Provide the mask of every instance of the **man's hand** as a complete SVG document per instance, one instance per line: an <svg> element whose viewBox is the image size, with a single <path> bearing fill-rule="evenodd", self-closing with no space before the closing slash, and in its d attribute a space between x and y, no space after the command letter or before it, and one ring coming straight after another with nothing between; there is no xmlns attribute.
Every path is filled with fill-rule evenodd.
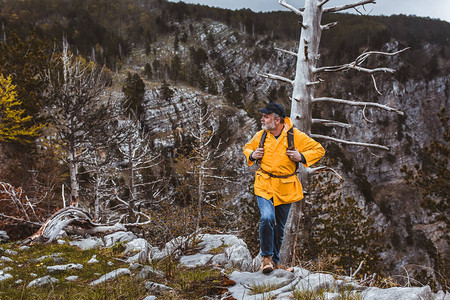
<svg viewBox="0 0 450 300"><path fill-rule="evenodd" d="M264 153L264 149L262 148L257 148L251 155L254 160L261 159L263 157Z"/></svg>
<svg viewBox="0 0 450 300"><path fill-rule="evenodd" d="M286 150L286 154L290 159L291 160L295 162L300 162L302 161L302 157L298 150L296 149L294 150Z"/></svg>

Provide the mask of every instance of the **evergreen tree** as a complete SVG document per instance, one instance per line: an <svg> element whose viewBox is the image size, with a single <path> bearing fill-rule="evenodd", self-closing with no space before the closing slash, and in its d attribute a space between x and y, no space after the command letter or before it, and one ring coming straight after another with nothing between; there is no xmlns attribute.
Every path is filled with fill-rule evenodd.
<svg viewBox="0 0 450 300"><path fill-rule="evenodd" d="M174 93L175 92L171 89L169 84L168 84L164 79L160 89L161 91L161 95L163 99L167 101L170 100Z"/></svg>
<svg viewBox="0 0 450 300"><path fill-rule="evenodd" d="M20 108L22 103L17 97L16 86L12 84L11 76L5 77L0 73L0 142L9 141L14 141L29 142L29 138L35 137L39 135L39 133L43 126L42 124L36 125L30 125L31 116L23 116L25 110Z"/></svg>
<svg viewBox="0 0 450 300"><path fill-rule="evenodd" d="M129 71L124 87L123 85L122 91L125 97L123 100L122 106L125 111L129 116L134 115L139 119L144 112L144 107L143 109L142 103L144 99L145 91L145 85L143 81L140 76L136 73L131 74Z"/></svg>
<svg viewBox="0 0 450 300"><path fill-rule="evenodd" d="M303 235L302 240L303 259L310 259L315 260L325 255L332 259L334 271L342 271L347 272L351 268L356 269L361 261L364 261L362 268L362 274L370 272L379 272L378 265L380 259L379 254L385 247L379 243L382 233L377 230L375 226L375 222L373 218L364 214L363 210L353 197L345 197L337 192L339 185L326 180L322 182L322 177L315 181L312 185L319 194L314 195L314 199L321 199L320 201L316 201L306 209L302 231Z"/></svg>
<svg viewBox="0 0 450 300"><path fill-rule="evenodd" d="M177 53L173 58L171 62L171 71L170 69L171 79L174 80L176 82L180 79L181 75L181 73L182 65L180 56Z"/></svg>
<svg viewBox="0 0 450 300"><path fill-rule="evenodd" d="M44 81L45 76L44 71L50 67L51 62L50 55L52 46L45 41L38 38L36 34L32 34L25 40L20 39L18 35L11 33L5 42L0 43L0 74L10 74L12 80L16 85L17 98L22 102L21 106L24 110L24 116L33 116L32 122L37 122L43 108L49 104L45 102L43 94L46 84Z"/></svg>
<svg viewBox="0 0 450 300"><path fill-rule="evenodd" d="M144 67L144 75L148 78L146 79L151 79L153 75L152 68L150 64L151 63L146 63Z"/></svg>

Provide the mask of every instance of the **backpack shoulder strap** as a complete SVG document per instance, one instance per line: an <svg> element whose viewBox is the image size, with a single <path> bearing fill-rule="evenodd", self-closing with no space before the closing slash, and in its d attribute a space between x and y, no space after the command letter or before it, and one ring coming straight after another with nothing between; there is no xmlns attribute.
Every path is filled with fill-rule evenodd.
<svg viewBox="0 0 450 300"><path fill-rule="evenodd" d="M259 145L258 148L263 148L264 146L265 140L267 135L267 131L265 130L264 130L260 139ZM261 163L261 159L257 159L256 162L258 164L260 164Z"/></svg>
<svg viewBox="0 0 450 300"><path fill-rule="evenodd" d="M295 150L294 138L294 134L293 129L295 127L291 127L288 131L287 134L288 150ZM299 162L296 162L296 168L294 173L296 173L299 167Z"/></svg>
<svg viewBox="0 0 450 300"><path fill-rule="evenodd" d="M292 127L288 130L287 134L288 150L293 150L295 149L294 138L293 127Z"/></svg>
<svg viewBox="0 0 450 300"><path fill-rule="evenodd" d="M261 137L258 148L263 148L264 146L265 141L267 134L267 132L268 131L264 130Z"/></svg>

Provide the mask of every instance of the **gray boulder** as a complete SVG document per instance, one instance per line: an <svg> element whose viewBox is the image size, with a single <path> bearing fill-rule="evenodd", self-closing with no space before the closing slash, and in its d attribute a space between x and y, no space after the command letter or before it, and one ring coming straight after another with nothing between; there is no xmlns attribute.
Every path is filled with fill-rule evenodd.
<svg viewBox="0 0 450 300"><path fill-rule="evenodd" d="M127 275L131 275L131 271L127 268L121 268L110 272L102 276L98 279L90 283L91 286L97 285L109 280L118 278L119 277Z"/></svg>
<svg viewBox="0 0 450 300"><path fill-rule="evenodd" d="M18 252L10 249L6 249L4 253L7 255L14 256L18 254Z"/></svg>
<svg viewBox="0 0 450 300"><path fill-rule="evenodd" d="M138 279L143 280L148 278L153 275L157 275L161 277L164 277L165 275L164 273L151 267L146 265L142 269L136 277Z"/></svg>
<svg viewBox="0 0 450 300"><path fill-rule="evenodd" d="M95 237L89 237L89 238L73 241L72 241L68 243L72 246L76 246L82 249L83 250L93 249L103 247L104 245L103 241L99 238Z"/></svg>
<svg viewBox="0 0 450 300"><path fill-rule="evenodd" d="M199 253L192 255L183 256L180 258L180 262L183 266L194 268L192 267L197 267L206 265L211 262L212 257L214 256L210 254L206 254Z"/></svg>
<svg viewBox="0 0 450 300"><path fill-rule="evenodd" d="M5 242L7 242L9 239L9 237L5 231L0 231L0 243Z"/></svg>
<svg viewBox="0 0 450 300"><path fill-rule="evenodd" d="M48 258L52 259L55 263L61 263L65 261L65 259L61 257L62 255L62 253L54 253L50 255L45 255L38 258L34 258L29 260L28 262L35 263L41 262L42 261Z"/></svg>
<svg viewBox="0 0 450 300"><path fill-rule="evenodd" d="M311 274L300 280L296 286L297 289L302 290L311 290L317 292L321 290L328 290L332 288L334 284L335 281L333 276L329 274L317 273L313 273L315 274Z"/></svg>
<svg viewBox="0 0 450 300"><path fill-rule="evenodd" d="M10 274L4 272L6 271L2 270L0 272L0 282L8 279L12 278L14 277Z"/></svg>
<svg viewBox="0 0 450 300"><path fill-rule="evenodd" d="M80 276L69 276L65 278L65 280L70 282L75 281L77 281L79 277Z"/></svg>
<svg viewBox="0 0 450 300"><path fill-rule="evenodd" d="M126 243L126 248L123 252L123 254L135 254L127 259L127 263L133 263L138 262L144 264L153 258L154 254L160 252L158 248L151 246L145 239L141 238L137 238Z"/></svg>
<svg viewBox="0 0 450 300"><path fill-rule="evenodd" d="M90 264L98 263L100 261L98 260L97 259L95 253L87 263Z"/></svg>
<svg viewBox="0 0 450 300"><path fill-rule="evenodd" d="M111 247L120 242L128 242L138 238L131 232L119 231L105 236L104 239L105 243L105 247Z"/></svg>
<svg viewBox="0 0 450 300"><path fill-rule="evenodd" d="M282 270L275 270L269 274L264 274L259 271L254 273L248 272L233 272L229 277L229 279L235 281L237 284L229 288L229 291L235 299L267 299L267 295L276 295L287 292L288 290L292 290L291 283L296 279L293 273ZM274 290L257 296L255 295L249 295L253 286L272 286ZM287 287L287 290L282 289Z"/></svg>
<svg viewBox="0 0 450 300"><path fill-rule="evenodd" d="M362 299L367 300L390 300L394 299L399 300L421 300L434 299L433 294L429 286L422 287L395 287L386 289L382 289L373 287L367 289L361 293Z"/></svg>
<svg viewBox="0 0 450 300"><path fill-rule="evenodd" d="M32 287L37 287L54 283L58 282L58 279L52 277L48 275L45 276L40 278L38 278L30 282L27 287L29 288Z"/></svg>
<svg viewBox="0 0 450 300"><path fill-rule="evenodd" d="M204 234L197 237L202 240L198 243L201 248L200 253L181 257L179 262L188 267L196 267L206 265L219 265L226 268L234 267L244 271L249 271L251 268L251 263L252 261L250 253L245 242L233 235L222 235ZM172 253L176 251L176 244L181 248L183 242L187 244L188 240L184 239L175 239L167 244L162 253Z"/></svg>
<svg viewBox="0 0 450 300"><path fill-rule="evenodd" d="M61 265L47 266L47 271L51 273L51 272L66 271L76 269L81 270L79 269L83 269L83 265L81 264L77 264L69 263L71 264Z"/></svg>
<svg viewBox="0 0 450 300"><path fill-rule="evenodd" d="M10 258L5 256L1 256L0 259L0 261L7 262L12 262L14 261Z"/></svg>
<svg viewBox="0 0 450 300"><path fill-rule="evenodd" d="M152 293L159 294L163 292L173 290L172 288L162 284L160 284L153 282L146 282L145 284L146 290Z"/></svg>
<svg viewBox="0 0 450 300"><path fill-rule="evenodd" d="M450 294L449 292L445 292L442 290L438 291L434 296L434 300L450 300Z"/></svg>

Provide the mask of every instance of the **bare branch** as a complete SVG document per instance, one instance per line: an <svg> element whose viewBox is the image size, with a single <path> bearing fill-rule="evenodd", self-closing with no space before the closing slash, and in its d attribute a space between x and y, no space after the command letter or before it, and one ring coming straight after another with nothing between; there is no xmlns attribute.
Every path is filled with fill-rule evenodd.
<svg viewBox="0 0 450 300"><path fill-rule="evenodd" d="M1 217L10 219L21 222L25 223L34 224L32 225L42 226L42 223L39 223L35 222L22 219L13 217L11 216L6 215L2 213L0 213L0 215Z"/></svg>
<svg viewBox="0 0 450 300"><path fill-rule="evenodd" d="M362 260L360 264L359 265L359 266L356 271L352 274L351 274L350 278L354 278L359 271L361 270L362 266L365 261L366 260Z"/></svg>
<svg viewBox="0 0 450 300"><path fill-rule="evenodd" d="M279 0L279 4L291 10L295 13L300 16L303 16L303 13L298 9L289 4L284 0Z"/></svg>
<svg viewBox="0 0 450 300"><path fill-rule="evenodd" d="M394 69L385 67L371 69L369 68L360 67L360 66L355 64L355 62L352 62L352 63L335 66L328 66L316 68L312 71L315 73L322 72L331 72L346 71L352 69L359 71L364 72L371 74L378 72L385 72L394 73L395 71Z"/></svg>
<svg viewBox="0 0 450 300"><path fill-rule="evenodd" d="M316 81L311 82L307 82L307 84L305 85L310 86L311 86L322 83L323 82L325 81L320 78Z"/></svg>
<svg viewBox="0 0 450 300"><path fill-rule="evenodd" d="M370 3L374 4L376 3L375 0L361 0L354 3L340 6L326 8L322 11L325 12L336 12L359 6Z"/></svg>
<svg viewBox="0 0 450 300"><path fill-rule="evenodd" d="M354 7L355 11L359 13L361 15L370 15L370 14L373 10L372 8L369 12L365 13L364 13L359 10L357 9L359 8ZM363 8L365 11L365 8L363 4Z"/></svg>
<svg viewBox="0 0 450 300"><path fill-rule="evenodd" d="M328 30L334 27L338 24L337 20L336 22L334 22L323 25L320 26L321 30Z"/></svg>
<svg viewBox="0 0 450 300"><path fill-rule="evenodd" d="M313 69L313 73L324 72L331 72L346 71L352 69L359 71L364 72L371 74L378 72L385 72L394 73L395 69L382 67L380 68L375 68L373 69L361 67L361 65L366 59L372 55L376 55L393 56L398 54L410 48L405 48L403 49L392 53L377 51L373 51L365 52L360 55L352 62L346 64L335 66L327 66ZM374 77L372 77L374 81L374 86L377 92L381 94L377 88L376 83Z"/></svg>
<svg viewBox="0 0 450 300"><path fill-rule="evenodd" d="M338 103L356 106L371 106L380 108L388 111L392 111L397 113L398 114L403 115L403 112L397 109L388 106L373 102L364 102L347 100L328 97L318 97L320 98L315 98L311 101L316 102L324 101Z"/></svg>
<svg viewBox="0 0 450 300"><path fill-rule="evenodd" d="M312 174L318 172L326 171L330 171L336 175L340 180L343 180L342 176L335 170L329 167L325 166L320 166L322 167L311 168L307 168L307 170L308 174Z"/></svg>
<svg viewBox="0 0 450 300"><path fill-rule="evenodd" d="M328 2L330 1L328 0L325 0L321 1L318 5L318 7L324 7L322 6Z"/></svg>
<svg viewBox="0 0 450 300"><path fill-rule="evenodd" d="M369 123L373 123L375 121L369 120L366 116L365 111L367 106L364 106L362 113L363 114L363 118Z"/></svg>
<svg viewBox="0 0 450 300"><path fill-rule="evenodd" d="M277 75L272 74L268 73L264 74L255 73L258 75L262 77L269 78L267 79L277 80L291 84L295 83L294 82L293 80L288 79L288 78Z"/></svg>
<svg viewBox="0 0 450 300"><path fill-rule="evenodd" d="M375 78L373 74L371 74L371 75L373 81L374 87L376 91L379 95L382 95L382 93L378 90Z"/></svg>
<svg viewBox="0 0 450 300"><path fill-rule="evenodd" d="M351 128L353 126L350 124L344 123L332 120L320 119L312 119L312 122L315 123L323 124L323 125L328 127L335 126L347 128Z"/></svg>
<svg viewBox="0 0 450 300"><path fill-rule="evenodd" d="M279 51L282 52L292 55L297 57L297 53L287 50L275 47L274 48L274 49Z"/></svg>
<svg viewBox="0 0 450 300"><path fill-rule="evenodd" d="M360 142L350 141L339 139L327 136L315 134L311 134L311 137L319 139L331 140L332 141L344 144L360 146L377 148L380 149L385 150L389 150L389 148L385 146L377 144L364 143Z"/></svg>

